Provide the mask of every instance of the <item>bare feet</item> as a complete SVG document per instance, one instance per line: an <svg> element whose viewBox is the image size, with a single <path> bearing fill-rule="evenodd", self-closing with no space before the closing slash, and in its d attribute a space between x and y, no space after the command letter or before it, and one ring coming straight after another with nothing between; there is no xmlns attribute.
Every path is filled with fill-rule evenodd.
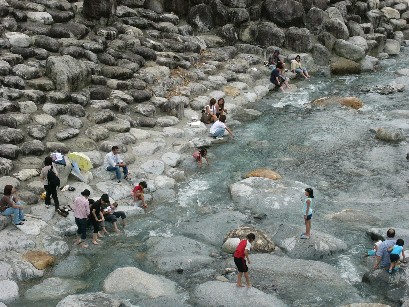
<svg viewBox="0 0 409 307"><path fill-rule="evenodd" d="M85 242L79 245L81 246L79 247L84 248L88 248L88 244L85 243Z"/></svg>
<svg viewBox="0 0 409 307"><path fill-rule="evenodd" d="M96 239L96 242L102 242L102 240L98 239Z"/></svg>
<svg viewBox="0 0 409 307"><path fill-rule="evenodd" d="M98 233L98 237L100 238L104 237L102 234Z"/></svg>
<svg viewBox="0 0 409 307"><path fill-rule="evenodd" d="M120 233L120 230L119 229L115 229L113 230L117 233Z"/></svg>
<svg viewBox="0 0 409 307"><path fill-rule="evenodd" d="M100 244L96 241L92 241L92 244L97 245L98 245Z"/></svg>
<svg viewBox="0 0 409 307"><path fill-rule="evenodd" d="M245 287L241 284L236 284L237 287Z"/></svg>
<svg viewBox="0 0 409 307"><path fill-rule="evenodd" d="M251 284L247 284L247 288L251 288L253 286Z"/></svg>

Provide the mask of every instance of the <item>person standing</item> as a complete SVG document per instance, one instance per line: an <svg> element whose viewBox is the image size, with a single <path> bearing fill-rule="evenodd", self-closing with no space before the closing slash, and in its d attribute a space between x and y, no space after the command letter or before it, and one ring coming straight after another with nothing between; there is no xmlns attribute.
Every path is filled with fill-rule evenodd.
<svg viewBox="0 0 409 307"><path fill-rule="evenodd" d="M6 185L4 188L4 194L2 198L0 200L0 213L4 216L9 216L13 214L13 221L14 225L23 225L25 220L23 211L23 207L13 195L16 191L14 187L11 185Z"/></svg>
<svg viewBox="0 0 409 307"><path fill-rule="evenodd" d="M46 192L45 203L45 204L48 209L51 203L51 197L53 198L55 209L55 211L61 215L65 215L65 214L59 207L59 201L57 193L57 187L59 186L52 182L49 182L49 179L54 176L58 177L58 172L54 166L53 167L53 162L52 157L48 156L44 159L44 166L41 171L40 175L40 179L42 179L43 180L44 188ZM54 175L50 173L49 175L49 171L54 173Z"/></svg>
<svg viewBox="0 0 409 307"><path fill-rule="evenodd" d="M375 255L376 256L376 260L374 265L374 269L378 269L379 267L384 268L385 268L389 267L391 263L390 260L390 255L388 251L388 248L392 247L396 244L396 240L394 239L395 235L395 230L391 228L387 230L387 236L386 240L381 243L378 248Z"/></svg>
<svg viewBox="0 0 409 307"><path fill-rule="evenodd" d="M102 208L105 204L109 204L109 197L107 194L103 194L100 199L96 201L91 205L90 209L90 213L89 217L91 222L93 226L93 235L92 242L94 245L98 245L100 240L98 238L100 227L100 223L104 221L104 217L102 212Z"/></svg>
<svg viewBox="0 0 409 307"><path fill-rule="evenodd" d="M306 197L303 204L303 208L304 220L306 228L306 232L301 234L301 239L309 239L309 238L311 234L311 222L313 210L312 210L314 194L313 196L313 189L311 188L306 188L305 191L305 195Z"/></svg>
<svg viewBox="0 0 409 307"><path fill-rule="evenodd" d="M86 235L87 223L88 217L90 213L90 208L88 199L90 195L90 190L86 189L81 192L81 195L75 198L73 205L73 211L75 219L75 222L78 228L77 231L77 237L76 244L77 244L84 248L86 248L89 246L85 243Z"/></svg>
<svg viewBox="0 0 409 307"><path fill-rule="evenodd" d="M238 287L243 287L241 280L242 280L242 275L244 274L246 282L247 287L249 288L251 287L250 278L249 280L248 268L246 262L246 258L249 264L250 264L249 252L251 248L251 243L255 240L255 236L254 233L249 233L246 238L245 240L241 240L237 247L235 252L234 255L234 261L238 270L237 288Z"/></svg>
<svg viewBox="0 0 409 307"><path fill-rule="evenodd" d="M106 154L104 161L104 166L107 171L115 171L117 182L120 183L121 181L121 175L120 168L124 169L123 170L124 178L126 181L128 178L128 168L124 161L121 158L119 154L119 147L117 146L113 146L110 153Z"/></svg>

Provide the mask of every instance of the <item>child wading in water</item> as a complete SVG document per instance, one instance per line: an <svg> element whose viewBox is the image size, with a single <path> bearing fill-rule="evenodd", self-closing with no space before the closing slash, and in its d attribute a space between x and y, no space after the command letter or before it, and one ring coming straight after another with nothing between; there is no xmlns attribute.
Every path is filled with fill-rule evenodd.
<svg viewBox="0 0 409 307"><path fill-rule="evenodd" d="M209 161L207 157L207 149L203 147L202 147L197 150L194 151L193 155L192 155L197 162L199 167L201 168L202 166L202 158L205 158L207 165L210 165Z"/></svg>
<svg viewBox="0 0 409 307"><path fill-rule="evenodd" d="M405 260L405 256L403 248L404 242L404 240L400 239L398 239L393 247L388 248L388 250L390 253L390 259L391 263L388 272L391 273L392 273L392 269L393 270L397 271L399 269L400 259L400 255L402 252L403 259L403 263Z"/></svg>
<svg viewBox="0 0 409 307"><path fill-rule="evenodd" d="M305 191L305 195L306 197L304 201L303 208L304 219L306 228L306 232L302 234L301 235L301 239L309 239L311 230L312 209L314 195L313 194L313 189L311 188L306 188Z"/></svg>
<svg viewBox="0 0 409 307"><path fill-rule="evenodd" d="M238 275L237 283L237 287L244 287L241 282L243 272L245 277L247 287L250 288L251 286L250 280L249 278L248 269L245 258L247 258L248 263L251 264L250 259L248 254L251 248L251 243L255 240L255 236L252 232L247 235L247 239L243 240L240 241L239 245L238 245L234 254L234 261L239 272Z"/></svg>

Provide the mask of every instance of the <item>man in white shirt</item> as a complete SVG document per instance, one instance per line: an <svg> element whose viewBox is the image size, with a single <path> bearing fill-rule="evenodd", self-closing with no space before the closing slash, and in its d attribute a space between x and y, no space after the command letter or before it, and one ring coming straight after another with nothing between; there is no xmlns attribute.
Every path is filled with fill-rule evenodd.
<svg viewBox="0 0 409 307"><path fill-rule="evenodd" d="M121 181L121 175L120 168L124 169L123 170L124 175L124 179L128 179L128 170L127 166L121 158L119 154L119 150L118 146L113 146L111 152L107 154L106 155L104 161L104 166L107 171L115 171L116 175L116 178L119 184Z"/></svg>
<svg viewBox="0 0 409 307"><path fill-rule="evenodd" d="M232 138L234 138L234 136L230 129L225 125L226 117L223 113L222 115L220 115L218 120L211 126L210 131L211 136L212 136L217 139L222 139L226 129Z"/></svg>

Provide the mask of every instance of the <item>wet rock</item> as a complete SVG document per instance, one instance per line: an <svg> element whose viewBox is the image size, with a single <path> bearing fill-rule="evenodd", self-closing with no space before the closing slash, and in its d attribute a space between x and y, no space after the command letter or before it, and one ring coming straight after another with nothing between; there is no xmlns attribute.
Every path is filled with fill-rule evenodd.
<svg viewBox="0 0 409 307"><path fill-rule="evenodd" d="M2 128L4 129L0 129L0 143L18 144L22 142L24 139L24 135L22 131L23 130L18 129L8 128Z"/></svg>
<svg viewBox="0 0 409 307"><path fill-rule="evenodd" d="M161 175L163 173L165 165L163 164L165 163L159 160L148 160L141 165L141 167L145 172L157 175Z"/></svg>
<svg viewBox="0 0 409 307"><path fill-rule="evenodd" d="M331 97L325 97L317 99L311 102L311 105L316 106L323 107L331 105L341 105L349 107L355 109L359 109L363 107L363 103L359 98L355 97L343 97L333 96Z"/></svg>
<svg viewBox="0 0 409 307"><path fill-rule="evenodd" d="M68 91L76 91L90 84L91 78L91 71L89 67L83 62L75 59L67 55L62 56L52 56L47 59L46 66L46 71L47 75L54 83L57 90Z"/></svg>
<svg viewBox="0 0 409 307"><path fill-rule="evenodd" d="M196 287L193 293L193 300L200 306L215 306L219 305L232 307L241 305L245 301L250 306L273 306L281 307L288 306L274 294L268 294L253 287L244 291L236 286L234 283L230 283L217 281L208 281Z"/></svg>
<svg viewBox="0 0 409 307"><path fill-rule="evenodd" d="M367 212L359 210L353 209L343 209L345 210L328 215L329 218L335 220L339 221L343 223L354 224L359 227L364 227L366 226L379 224L381 220L377 217Z"/></svg>
<svg viewBox="0 0 409 307"><path fill-rule="evenodd" d="M20 147L20 153L23 155L32 155L39 156L43 154L45 150L45 147L43 143L39 140L32 140L34 141L30 141L22 143Z"/></svg>
<svg viewBox="0 0 409 307"><path fill-rule="evenodd" d="M156 298L166 296L176 296L176 284L172 281L160 275L152 275L134 267L123 267L125 268L120 268L110 273L104 281L103 288L105 293L114 293L133 292L152 298Z"/></svg>
<svg viewBox="0 0 409 307"><path fill-rule="evenodd" d="M365 50L359 46L356 45L348 41L347 41L341 39L337 39L334 45L334 51L337 55L353 61L358 61L364 58L365 56Z"/></svg>
<svg viewBox="0 0 409 307"><path fill-rule="evenodd" d="M286 252L289 257L303 259L322 259L327 256L331 256L336 253L346 250L347 246L344 242L332 236L315 230L314 233L309 239L300 239L302 228L294 226L281 224L273 237L274 242L282 249Z"/></svg>
<svg viewBox="0 0 409 307"><path fill-rule="evenodd" d="M15 145L9 144L2 144L2 145L0 148L0 157L1 157L9 159L15 159L18 157L19 153L19 147Z"/></svg>
<svg viewBox="0 0 409 307"><path fill-rule="evenodd" d="M310 261L277 256L269 254L254 254L250 256L251 258L252 282L262 288L271 288L271 276L274 276L274 292L280 293L280 297L285 297L290 306L317 306L317 301L322 302L330 301L333 305L347 304L351 302L361 301L356 289L341 277L336 268L328 264L317 261ZM233 263L231 258L228 263ZM299 289L295 293L293 289Z"/></svg>
<svg viewBox="0 0 409 307"><path fill-rule="evenodd" d="M75 293L86 288L87 284L83 281L72 279L53 278L49 278L44 280L40 283L28 289L25 293L25 298L31 301L52 300L64 297L70 294Z"/></svg>
<svg viewBox="0 0 409 307"><path fill-rule="evenodd" d="M361 65L358 63L348 59L344 58L338 58L334 59L331 59L330 69L332 74L339 75L344 75L357 74L361 73Z"/></svg>
<svg viewBox="0 0 409 307"><path fill-rule="evenodd" d="M382 141L389 142L400 142L405 140L407 138L401 129L393 131L389 129L385 128L378 128L376 131L376 133L375 138Z"/></svg>
<svg viewBox="0 0 409 307"><path fill-rule="evenodd" d="M246 226L242 226L238 228L233 230L232 230L226 234L224 239L225 241L230 238L234 238L245 239L249 233L255 233L256 239L252 244L252 250L259 252L269 253L274 251L275 247L274 243L264 231L257 229L253 227Z"/></svg>
<svg viewBox="0 0 409 307"><path fill-rule="evenodd" d="M119 307L123 306L123 302L120 300L102 292L97 292L93 293L89 293L74 295L70 295L61 300L55 307L65 307L70 306L74 307L85 306L92 306L92 305L100 307Z"/></svg>
<svg viewBox="0 0 409 307"><path fill-rule="evenodd" d="M58 277L74 277L72 278L78 277L88 272L91 268L91 263L86 257L82 256L69 256L61 262L56 265L53 270L54 275Z"/></svg>
<svg viewBox="0 0 409 307"><path fill-rule="evenodd" d="M260 168L247 173L244 177L244 178L255 177L261 177L268 178L274 180L280 179L282 178L281 175L274 171L269 169L264 168Z"/></svg>
<svg viewBox="0 0 409 307"><path fill-rule="evenodd" d="M174 271L179 268L188 269L196 269L209 264L215 260L210 255L211 253L215 253L216 249L197 241L181 236L175 236L171 238L161 238L159 242L147 242L155 245L148 250L148 261L155 265L159 271L165 272ZM184 250L183 254L176 258L172 255L178 250Z"/></svg>
<svg viewBox="0 0 409 307"><path fill-rule="evenodd" d="M6 280L0 280L0 286L2 290L0 293L0 302L9 303L13 302L14 301L19 298L19 288L16 282L8 279L4 279Z"/></svg>
<svg viewBox="0 0 409 307"><path fill-rule="evenodd" d="M31 125L27 126L27 134L32 137L38 140L42 140L43 139L47 136L48 130L49 129L45 126L41 125Z"/></svg>
<svg viewBox="0 0 409 307"><path fill-rule="evenodd" d="M61 141L75 137L80 133L80 129L70 128L68 129L62 130L57 133L56 136L57 140L60 141Z"/></svg>

